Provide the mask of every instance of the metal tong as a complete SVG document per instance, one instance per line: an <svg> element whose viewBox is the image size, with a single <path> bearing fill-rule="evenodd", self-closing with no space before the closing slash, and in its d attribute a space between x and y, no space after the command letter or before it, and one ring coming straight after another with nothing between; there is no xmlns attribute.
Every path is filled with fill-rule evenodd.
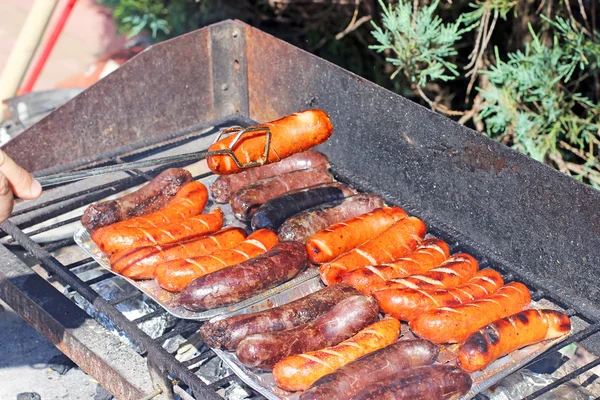
<svg viewBox="0 0 600 400"><path fill-rule="evenodd" d="M61 173L39 177L35 179L44 187L75 181L91 177L122 171L129 171L137 169L185 161L198 161L207 157L219 155L229 155L238 167L242 169L263 165L267 162L271 139L271 132L269 127L265 126L256 126L244 128L239 126L235 126L221 129L213 142L213 144L219 141L225 135L237 134L230 144L228 148L214 151L205 150L201 151L146 160L142 160L108 166L76 171ZM251 162L245 163L240 162L234 153L233 149L239 141L243 134L250 132L264 132L266 136L265 149L263 154L260 159Z"/></svg>

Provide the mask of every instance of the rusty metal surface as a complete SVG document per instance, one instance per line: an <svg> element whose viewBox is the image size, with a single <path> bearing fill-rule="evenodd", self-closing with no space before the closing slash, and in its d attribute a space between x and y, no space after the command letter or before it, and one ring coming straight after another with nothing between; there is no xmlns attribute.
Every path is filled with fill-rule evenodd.
<svg viewBox="0 0 600 400"><path fill-rule="evenodd" d="M461 243L460 249L471 252L487 265L515 272L519 280L534 283L589 317L600 318L600 199L600 192L454 122L338 67L248 26L246 32L250 118L262 122L305 109L320 108L329 113L334 127L332 138L318 148L328 155L338 176L361 189L378 193L389 202L403 206L411 213L424 219L433 233L454 243Z"/></svg>
<svg viewBox="0 0 600 400"><path fill-rule="evenodd" d="M0 245L0 256L3 261L0 265L0 296L15 311L49 340L60 350L116 397L120 399L138 399L153 391L154 387L147 369L145 360L128 346L124 346L117 337L111 334L43 279L13 255L4 247Z"/></svg>
<svg viewBox="0 0 600 400"><path fill-rule="evenodd" d="M74 161L102 159L131 144L148 144L191 129L205 121L213 118L212 83L209 28L205 28L154 46L130 60L121 67L8 143L3 150L29 170L36 171L57 166L72 167L77 165Z"/></svg>

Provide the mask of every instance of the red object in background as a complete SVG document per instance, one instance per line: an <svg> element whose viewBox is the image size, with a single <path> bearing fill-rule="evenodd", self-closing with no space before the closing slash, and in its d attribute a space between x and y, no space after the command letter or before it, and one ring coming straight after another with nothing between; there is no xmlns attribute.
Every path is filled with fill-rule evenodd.
<svg viewBox="0 0 600 400"><path fill-rule="evenodd" d="M68 1L64 8L62 9L58 19L53 27L49 37L36 61L32 70L22 87L18 90L17 95L22 95L31 92L47 60L55 45L57 40L60 35L71 12L77 0L68 0Z"/></svg>

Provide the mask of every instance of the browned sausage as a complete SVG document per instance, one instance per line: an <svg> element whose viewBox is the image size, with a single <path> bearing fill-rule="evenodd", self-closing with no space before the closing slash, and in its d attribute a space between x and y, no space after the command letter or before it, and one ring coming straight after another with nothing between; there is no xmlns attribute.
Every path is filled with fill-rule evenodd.
<svg viewBox="0 0 600 400"><path fill-rule="evenodd" d="M437 400L458 399L468 392L472 384L471 376L459 368L448 365L432 365L418 367L413 369L405 370L382 379L366 387L353 397L353 400Z"/></svg>
<svg viewBox="0 0 600 400"><path fill-rule="evenodd" d="M333 182L334 178L328 170L316 168L286 173L259 181L242 189L234 194L231 199L231 204L232 210L237 218L243 221L248 221L260 206L267 201L282 195L292 190L306 188L320 183Z"/></svg>
<svg viewBox="0 0 600 400"><path fill-rule="evenodd" d="M263 291L287 281L294 277L308 265L308 260L302 244L297 242L281 242L268 251L247 261L198 278L191 282L181 293L179 301L185 308L194 311L210 309L245 300Z"/></svg>
<svg viewBox="0 0 600 400"><path fill-rule="evenodd" d="M364 356L321 378L313 384L311 388L300 395L300 400L347 400L369 385L387 377L415 367L432 364L436 359L439 353L439 348L430 342L420 339L402 340L368 355Z"/></svg>
<svg viewBox="0 0 600 400"><path fill-rule="evenodd" d="M325 141L331 136L333 129L329 116L321 110L309 110L290 115L275 121L262 124L257 127L269 127L271 137L269 151L266 162L267 164L279 161L297 153L305 151ZM238 161L243 164L259 161L264 155L267 135L264 131L244 132L232 150ZM236 164L231 156L226 154L207 157L208 166L214 173L222 175L236 173L242 170ZM209 151L229 149L236 135L232 135L211 145Z"/></svg>
<svg viewBox="0 0 600 400"><path fill-rule="evenodd" d="M216 179L210 188L214 201L221 203L226 203L230 200L231 196L239 190L262 179L273 177L284 173L312 168L328 169L329 165L329 161L325 155L317 151L309 150L304 152L293 155L278 162L257 167L245 169L238 173L230 175L223 175Z"/></svg>
<svg viewBox="0 0 600 400"><path fill-rule="evenodd" d="M233 352L241 340L252 334L285 330L306 324L328 311L336 304L345 298L359 294L355 289L345 284L330 286L284 305L274 308L249 314L241 314L218 320L205 323L200 329L200 333L206 344L212 347L223 348Z"/></svg>
<svg viewBox="0 0 600 400"><path fill-rule="evenodd" d="M136 217L140 217L158 210L165 207L176 194L183 185L192 181L192 177L191 173L184 169L178 168L171 168L164 171L138 190L115 200L101 202L90 205L85 211L81 219L82 225L91 233L102 227L114 224L114 223Z"/></svg>
<svg viewBox="0 0 600 400"><path fill-rule="evenodd" d="M299 241L305 243L309 237L317 232L326 228L329 226L373 211L384 206L383 200L379 197L373 194L367 193L360 193L346 198L342 201L331 202L305 211L294 216L285 221L278 231L279 238L283 241L288 240Z"/></svg>
<svg viewBox="0 0 600 400"><path fill-rule="evenodd" d="M458 358L460 366L469 373L485 368L500 357L520 348L532 344L545 340L553 339L569 333L571 329L571 324L568 316L560 312L552 310L545 310L529 309L496 321L488 325L469 336L459 349Z"/></svg>
<svg viewBox="0 0 600 400"><path fill-rule="evenodd" d="M283 331L252 335L247 337L239 343L236 353L240 361L245 365L250 367L271 368L280 360L290 355L316 350L337 344L349 338L368 325L374 322L378 316L378 305L372 297L361 295L347 297L341 301L328 312L309 323L305 325Z"/></svg>

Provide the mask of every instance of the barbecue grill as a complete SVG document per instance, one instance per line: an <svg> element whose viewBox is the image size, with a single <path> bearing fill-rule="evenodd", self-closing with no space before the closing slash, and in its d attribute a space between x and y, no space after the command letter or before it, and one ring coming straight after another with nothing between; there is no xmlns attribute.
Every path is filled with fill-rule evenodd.
<svg viewBox="0 0 600 400"><path fill-rule="evenodd" d="M563 308L578 323L576 332L534 360L543 358L570 343L578 343L594 354L600 355L600 192L340 68L240 22L226 21L151 47L8 143L3 150L37 176L207 149L220 128L272 120L300 110L320 107L329 114L335 129L332 138L317 149L328 155L337 178L364 191L374 192L427 222L430 232L451 244L453 252L465 251L475 256L483 267L492 266L508 280L518 280L530 286L534 300L544 300ZM194 356L182 362L168 342L176 337L192 338L201 322L165 318L166 312L136 290L107 293L97 288L111 280L115 289L129 286L119 278L100 269L75 246L71 236L44 242L39 238L65 229L79 220L82 207L151 179L162 170L181 163L112 174L53 187L41 199L18 204L10 220L0 225L10 243L0 248L0 297L118 399L172 399L173 391L184 398L218 399L222 396L261 398L228 370L209 379L203 375L207 364L218 362L211 350L196 339ZM533 399L600 366L598 358L529 395ZM119 310L135 301L146 306L147 313L132 319ZM144 324L162 318L167 325L156 337L143 331ZM121 332L132 344L127 347L105 327ZM104 327L87 315L93 313Z"/></svg>

